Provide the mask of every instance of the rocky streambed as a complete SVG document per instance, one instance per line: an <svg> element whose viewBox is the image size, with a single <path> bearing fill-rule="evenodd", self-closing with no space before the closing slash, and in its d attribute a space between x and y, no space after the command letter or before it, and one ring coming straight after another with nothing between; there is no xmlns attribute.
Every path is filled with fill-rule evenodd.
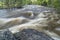
<svg viewBox="0 0 60 40"><path fill-rule="evenodd" d="M37 5L25 5L25 7L24 5L22 9L10 10L11 11L7 10L9 11L5 11L1 13L0 14L1 14L0 17L0 40L60 40L60 15L59 17L60 14L56 12L57 11L53 8L46 7ZM0 10L0 12L1 12L1 11Z"/></svg>

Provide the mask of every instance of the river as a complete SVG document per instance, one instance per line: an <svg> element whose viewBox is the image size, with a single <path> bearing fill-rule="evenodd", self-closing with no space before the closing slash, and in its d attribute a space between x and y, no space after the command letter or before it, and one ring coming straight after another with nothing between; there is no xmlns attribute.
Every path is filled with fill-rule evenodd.
<svg viewBox="0 0 60 40"><path fill-rule="evenodd" d="M16 10L16 8L14 9L0 9L0 18L3 18L7 16L8 14L14 10Z"/></svg>
<svg viewBox="0 0 60 40"><path fill-rule="evenodd" d="M44 30L43 32L44 32L56 40L60 40L59 38L60 38L60 36L59 35L60 35L60 33L59 32L60 30L56 31L54 27L55 27L58 29L57 27L60 26L59 24L60 24L60 21L59 21L60 19L59 19L58 14L55 13L55 10L53 8L48 8L49 7L39 6L39 5L26 5L26 6L24 6L24 8L20 9L15 8L15 9L0 9L0 29L9 29L13 34L19 32L20 30L27 29L28 28L29 29L29 28L35 29L39 31L41 31L40 29ZM58 24L57 22L59 22ZM47 29L46 31L45 29ZM57 34L54 33L57 33ZM56 25L58 25L56 26ZM55 26L53 27L53 26ZM57 34L59 34L57 35ZM1 34L0 35L1 35Z"/></svg>

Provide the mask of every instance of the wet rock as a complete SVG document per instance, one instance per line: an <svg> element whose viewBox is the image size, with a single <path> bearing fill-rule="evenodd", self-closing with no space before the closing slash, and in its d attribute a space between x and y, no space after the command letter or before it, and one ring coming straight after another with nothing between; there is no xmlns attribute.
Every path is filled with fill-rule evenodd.
<svg viewBox="0 0 60 40"><path fill-rule="evenodd" d="M15 38L19 40L55 40L53 39L44 33L42 32L36 31L38 30L30 29L25 29L20 32L15 34Z"/></svg>
<svg viewBox="0 0 60 40"><path fill-rule="evenodd" d="M8 30L2 30L4 31L0 31L0 40L16 40L12 33Z"/></svg>

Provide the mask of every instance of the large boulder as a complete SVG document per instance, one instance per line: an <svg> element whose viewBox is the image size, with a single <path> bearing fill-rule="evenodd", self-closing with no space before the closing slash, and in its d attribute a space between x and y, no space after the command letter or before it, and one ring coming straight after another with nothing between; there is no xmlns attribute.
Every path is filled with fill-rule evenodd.
<svg viewBox="0 0 60 40"><path fill-rule="evenodd" d="M14 34L13 34L8 30L5 29L4 31L0 31L0 40L55 40L46 34L42 32L36 31L38 30L30 29L25 29L21 31Z"/></svg>
<svg viewBox="0 0 60 40"><path fill-rule="evenodd" d="M53 39L49 36L42 32L36 31L38 30L30 29L26 29L22 30L22 31L15 34L15 38L19 40L55 40Z"/></svg>

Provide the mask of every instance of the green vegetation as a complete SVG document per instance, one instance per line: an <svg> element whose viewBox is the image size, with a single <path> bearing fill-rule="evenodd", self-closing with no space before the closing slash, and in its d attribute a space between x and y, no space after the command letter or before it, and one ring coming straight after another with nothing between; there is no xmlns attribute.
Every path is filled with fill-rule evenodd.
<svg viewBox="0 0 60 40"><path fill-rule="evenodd" d="M31 4L41 5L46 6L53 7L59 10L60 10L60 0L0 0L0 8L9 8L16 7L20 7L24 5Z"/></svg>

